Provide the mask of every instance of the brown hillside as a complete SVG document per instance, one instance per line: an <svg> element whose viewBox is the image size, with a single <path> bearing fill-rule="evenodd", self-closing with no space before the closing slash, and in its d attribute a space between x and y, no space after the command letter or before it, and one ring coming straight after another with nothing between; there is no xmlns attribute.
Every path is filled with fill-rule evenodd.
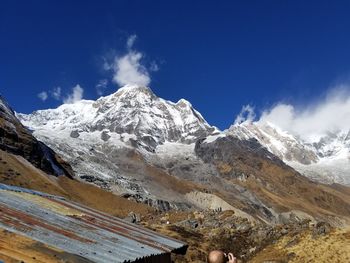
<svg viewBox="0 0 350 263"><path fill-rule="evenodd" d="M79 181L62 176L59 177L49 176L42 171L31 165L28 161L21 157L0 150L0 183L8 184L36 190L56 195L62 196L66 198L119 217L126 217L131 211L136 213L145 214L153 210L148 206L130 201L99 188L91 184L84 183Z"/></svg>
<svg viewBox="0 0 350 263"><path fill-rule="evenodd" d="M196 145L196 153L207 163L213 164L227 183L239 185L253 193L269 207L273 207L276 212L301 211L306 213L318 219L325 220L335 225L341 225L350 223L350 196L348 187L336 185L330 186L317 183L311 181L283 163L283 162L263 148L255 141L242 141L236 138L227 136L229 137L220 138L211 143L202 143L200 140ZM230 197L226 193L226 199Z"/></svg>

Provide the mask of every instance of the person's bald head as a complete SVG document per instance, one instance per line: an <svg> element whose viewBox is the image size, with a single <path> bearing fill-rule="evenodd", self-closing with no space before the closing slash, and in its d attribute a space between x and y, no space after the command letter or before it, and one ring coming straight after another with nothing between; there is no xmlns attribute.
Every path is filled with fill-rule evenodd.
<svg viewBox="0 0 350 263"><path fill-rule="evenodd" d="M211 251L208 256L208 262L211 263L226 263L227 261L226 257L225 256L224 252L223 252L219 250L213 250L215 251Z"/></svg>

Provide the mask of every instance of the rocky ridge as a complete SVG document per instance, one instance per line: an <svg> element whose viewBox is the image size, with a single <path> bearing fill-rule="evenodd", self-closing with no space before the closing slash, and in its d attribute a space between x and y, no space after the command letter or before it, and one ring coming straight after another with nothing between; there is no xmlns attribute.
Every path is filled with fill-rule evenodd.
<svg viewBox="0 0 350 263"><path fill-rule="evenodd" d="M120 89L115 93L105 97L102 97L95 101L82 100L73 104L65 104L53 110L40 110L35 112L30 115L18 114L18 116L24 124L32 128L37 134L41 130L58 131L63 132L68 131L71 138L78 138L82 133L90 133L104 141L113 140L112 136L119 135L120 140L131 146L144 149L150 152L154 152L155 148L159 145L165 142L174 142L191 143L195 142L197 138L206 136L213 133L218 132L217 128L210 126L204 119L199 112L195 110L189 102L183 99L180 100L176 103L164 100L156 96L150 88L129 85Z"/></svg>
<svg viewBox="0 0 350 263"><path fill-rule="evenodd" d="M239 124L232 125L225 133L234 136L243 140L251 139L255 139L265 148L302 174L313 180L325 183L337 183L350 185L350 178L348 175L350 171L350 138L349 131L330 132L317 140L312 142L306 141L299 137L282 130L273 124L265 122L260 121L256 122L246 122Z"/></svg>
<svg viewBox="0 0 350 263"><path fill-rule="evenodd" d="M72 104L65 104L56 109L38 111L29 115L17 114L22 122L32 130L34 135L54 149L72 164L75 173L82 179L96 184L126 198L152 205L161 210L197 208L211 195L221 198L214 203L227 204L259 221L277 223L289 217L291 212L317 220L326 220L335 225L346 224L350 214L350 204L345 191L311 182L290 167L268 148L263 146L255 136L239 136L226 132L220 132L214 127L210 126L190 104L184 100L174 103L156 97L150 89L142 87L127 86L110 95L94 101L82 101ZM290 137L289 140L300 147L290 155L296 157L308 164L318 158L311 152L306 152L304 158L300 157L305 148ZM208 194L205 198L198 199L194 192Z"/></svg>
<svg viewBox="0 0 350 263"><path fill-rule="evenodd" d="M53 150L32 136L28 130L22 125L15 115L14 111L10 107L4 98L0 97L0 149L10 153L22 156L36 167L50 174L57 176L64 175L70 178L74 176L71 166L60 158Z"/></svg>

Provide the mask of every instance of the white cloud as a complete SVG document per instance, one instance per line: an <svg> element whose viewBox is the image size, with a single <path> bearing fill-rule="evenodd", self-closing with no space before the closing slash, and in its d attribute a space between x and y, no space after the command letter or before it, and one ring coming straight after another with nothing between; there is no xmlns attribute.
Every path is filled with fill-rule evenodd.
<svg viewBox="0 0 350 263"><path fill-rule="evenodd" d="M43 101L45 101L50 97L58 101L62 99L61 96L61 89L59 86L48 91L44 91L40 92L37 96Z"/></svg>
<svg viewBox="0 0 350 263"><path fill-rule="evenodd" d="M138 51L134 49L134 44L137 38L137 35L131 35L126 42L127 53L123 55L115 56L111 64L108 59L104 58L103 69L107 71L113 71L113 82L120 86L124 86L129 84L134 85L145 86L149 86L151 79L149 72L152 71L159 71L159 66L153 61L148 68L144 65L142 61L145 56L143 53Z"/></svg>
<svg viewBox="0 0 350 263"><path fill-rule="evenodd" d="M256 116L254 111L254 107L253 107L250 105L246 105L242 107L241 111L237 117L236 118L234 124L239 124L243 122L250 122L254 121L254 120Z"/></svg>
<svg viewBox="0 0 350 263"><path fill-rule="evenodd" d="M50 93L52 97L56 100L60 100L61 98L61 87L55 87L57 88L53 88Z"/></svg>
<svg viewBox="0 0 350 263"><path fill-rule="evenodd" d="M46 101L48 99L48 95L46 91L44 91L40 92L38 95L37 93L38 98L42 100L42 101Z"/></svg>
<svg viewBox="0 0 350 263"><path fill-rule="evenodd" d="M147 70L140 62L143 56L141 52L129 51L129 53L122 57L116 59L115 63L114 68L115 73L113 77L113 81L119 85L122 86L129 84L133 84L141 86L148 86L151 80L149 74Z"/></svg>
<svg viewBox="0 0 350 263"><path fill-rule="evenodd" d="M99 81L95 88L96 88L96 91L99 96L102 96L104 92L104 91L107 87L108 83L108 80L106 79L103 79L99 80Z"/></svg>
<svg viewBox="0 0 350 263"><path fill-rule="evenodd" d="M321 137L330 132L342 131L347 132L350 130L350 86L343 85L331 90L325 98L312 105L307 105L303 107L296 107L292 105L280 103L270 109L264 111L259 121L273 123L282 129L290 132L308 141L317 141Z"/></svg>
<svg viewBox="0 0 350 263"><path fill-rule="evenodd" d="M72 93L67 96L63 101L66 104L71 104L81 100L82 99L84 90L83 89L78 83L76 86L72 88Z"/></svg>

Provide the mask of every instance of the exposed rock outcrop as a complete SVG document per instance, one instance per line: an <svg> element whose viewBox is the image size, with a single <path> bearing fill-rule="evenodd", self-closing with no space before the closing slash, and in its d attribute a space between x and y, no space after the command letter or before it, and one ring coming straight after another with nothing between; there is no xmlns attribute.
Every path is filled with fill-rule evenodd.
<svg viewBox="0 0 350 263"><path fill-rule="evenodd" d="M71 166L60 158L53 150L32 136L30 132L24 127L16 117L13 111L2 97L0 97L0 149L14 154L22 156L30 162L36 167L39 168L49 174L58 176L63 175L73 179L73 172Z"/></svg>

